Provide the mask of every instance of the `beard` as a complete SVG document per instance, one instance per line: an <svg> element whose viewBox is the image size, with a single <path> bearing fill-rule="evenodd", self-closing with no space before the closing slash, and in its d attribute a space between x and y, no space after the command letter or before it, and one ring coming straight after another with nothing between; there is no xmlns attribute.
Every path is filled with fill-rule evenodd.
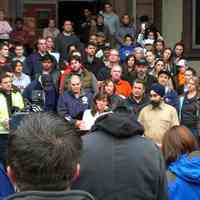
<svg viewBox="0 0 200 200"><path fill-rule="evenodd" d="M155 108L159 107L159 106L161 102L162 101L150 101L151 104L153 108Z"/></svg>
<svg viewBox="0 0 200 200"><path fill-rule="evenodd" d="M144 80L146 75L146 74L142 72L138 72L137 74L137 78L141 80Z"/></svg>

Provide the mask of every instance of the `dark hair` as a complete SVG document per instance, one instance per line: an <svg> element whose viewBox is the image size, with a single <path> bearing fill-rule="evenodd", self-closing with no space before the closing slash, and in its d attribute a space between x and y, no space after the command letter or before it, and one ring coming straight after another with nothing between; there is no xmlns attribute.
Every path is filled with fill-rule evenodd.
<svg viewBox="0 0 200 200"><path fill-rule="evenodd" d="M110 5L108 6L112 7L112 4L109 2L105 2L104 5L105 6L106 5Z"/></svg>
<svg viewBox="0 0 200 200"><path fill-rule="evenodd" d="M19 42L15 42L14 45L15 48L19 46L24 48L24 45L23 44Z"/></svg>
<svg viewBox="0 0 200 200"><path fill-rule="evenodd" d="M5 42L0 42L0 50L2 50L4 46L7 46L8 48L8 44Z"/></svg>
<svg viewBox="0 0 200 200"><path fill-rule="evenodd" d="M116 89L116 87L114 83L111 79L106 79L105 81L104 79L101 89L102 92L105 92L105 87L110 83L112 83L114 88L113 91L113 95L115 93Z"/></svg>
<svg viewBox="0 0 200 200"><path fill-rule="evenodd" d="M48 53L46 54L40 58L40 61L43 62L49 60L53 63L54 61L54 57Z"/></svg>
<svg viewBox="0 0 200 200"><path fill-rule="evenodd" d="M68 55L70 53L70 49L73 45L78 51L78 45L74 43L68 45L66 50L67 52Z"/></svg>
<svg viewBox="0 0 200 200"><path fill-rule="evenodd" d="M23 25L24 21L23 18L19 17L18 16L15 20L15 25L17 22L21 22Z"/></svg>
<svg viewBox="0 0 200 200"><path fill-rule="evenodd" d="M91 112L93 116L97 113L97 108L96 101L99 100L107 100L109 106L111 102L110 101L110 97L104 92L100 92L96 94L93 99L93 103L91 108Z"/></svg>
<svg viewBox="0 0 200 200"><path fill-rule="evenodd" d="M190 67L186 68L186 71L191 71L193 76L196 76L197 74L196 70L194 68Z"/></svg>
<svg viewBox="0 0 200 200"><path fill-rule="evenodd" d="M149 17L147 15L143 15L139 17L139 19L141 23L146 22L150 21L149 20Z"/></svg>
<svg viewBox="0 0 200 200"><path fill-rule="evenodd" d="M14 60L16 61L12 61L11 65L13 72L15 72L16 66L19 62L22 66L24 66L23 62L22 62L19 60Z"/></svg>
<svg viewBox="0 0 200 200"><path fill-rule="evenodd" d="M158 79L160 75L164 74L168 76L168 79L172 78L171 77L171 75L169 71L165 70L162 70L158 72Z"/></svg>
<svg viewBox="0 0 200 200"><path fill-rule="evenodd" d="M8 78L8 77L11 78L7 73L7 71L3 70L1 70L0 73L0 83L1 83L3 79Z"/></svg>
<svg viewBox="0 0 200 200"><path fill-rule="evenodd" d="M136 60L135 56L132 54L131 54L127 56L125 60L126 65L127 64L129 59L133 57L134 59L135 60Z"/></svg>
<svg viewBox="0 0 200 200"><path fill-rule="evenodd" d="M143 86L144 92L145 90L145 85L144 81L140 80L141 79L137 79L133 81L132 85L136 84L139 83L137 84L142 84Z"/></svg>
<svg viewBox="0 0 200 200"><path fill-rule="evenodd" d="M68 189L75 173L76 167L80 157L80 152L82 148L82 142L80 137L74 130L69 128L65 120L52 114L44 113L34 113L25 118L19 125L16 130L11 130L8 142L8 163L16 177L16 184L21 191L33 190L56 191Z"/></svg>
<svg viewBox="0 0 200 200"><path fill-rule="evenodd" d="M153 28L147 28L145 29L144 38L147 39L148 37L148 35L151 31L154 35L154 40L156 41L158 37L157 31Z"/></svg>
<svg viewBox="0 0 200 200"><path fill-rule="evenodd" d="M158 43L162 43L163 47L163 51L165 48L165 41L162 39L156 39L158 40L154 41L153 47L153 51L156 56L157 52L156 45ZM163 52L164 51L160 52L163 53Z"/></svg>
<svg viewBox="0 0 200 200"><path fill-rule="evenodd" d="M152 52L150 53L154 54L153 50L149 50L151 49L147 50L146 50L145 54L149 52Z"/></svg>
<svg viewBox="0 0 200 200"><path fill-rule="evenodd" d="M97 48L97 46L94 42L90 41L84 46L87 48L90 46L95 46L93 47Z"/></svg>
<svg viewBox="0 0 200 200"><path fill-rule="evenodd" d="M81 64L81 60L82 61L80 56L76 55L71 55L69 59L69 62L73 61L71 60L76 60L80 62Z"/></svg>
<svg viewBox="0 0 200 200"><path fill-rule="evenodd" d="M177 160L181 154L190 153L192 152L197 145L197 143L194 137L189 129L184 126L174 126L165 133L162 140L162 150L166 163L169 164Z"/></svg>
<svg viewBox="0 0 200 200"><path fill-rule="evenodd" d="M163 55L164 53L164 51L169 50L170 50L171 54L168 60L168 63L172 64L170 63L172 63L173 51L171 48L168 47L163 50Z"/></svg>
<svg viewBox="0 0 200 200"><path fill-rule="evenodd" d="M38 50L38 45L40 40L45 40L45 41L47 40L43 37L38 37L34 44L35 49Z"/></svg>
<svg viewBox="0 0 200 200"><path fill-rule="evenodd" d="M126 39L127 38L131 38L132 41L134 41L134 37L129 34L127 34L122 38Z"/></svg>
<svg viewBox="0 0 200 200"><path fill-rule="evenodd" d="M159 61L160 63L160 61L164 63L164 60L160 58L155 61L155 65L153 66L156 66Z"/></svg>
<svg viewBox="0 0 200 200"><path fill-rule="evenodd" d="M129 23L131 23L131 19L132 20L130 15L128 13L124 13L121 17L120 19L121 23L123 23L123 19L127 16L129 19Z"/></svg>
<svg viewBox="0 0 200 200"><path fill-rule="evenodd" d="M176 56L175 49L177 46L182 46L183 50L183 52L181 56L183 59L184 56L185 46L183 42L180 41L178 42L174 45L174 50L173 48L174 52L174 56L175 54Z"/></svg>

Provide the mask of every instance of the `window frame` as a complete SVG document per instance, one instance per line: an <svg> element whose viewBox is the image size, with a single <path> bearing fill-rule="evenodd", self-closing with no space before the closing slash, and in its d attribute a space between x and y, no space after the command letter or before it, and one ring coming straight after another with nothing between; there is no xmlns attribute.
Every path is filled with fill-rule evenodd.
<svg viewBox="0 0 200 200"><path fill-rule="evenodd" d="M183 42L185 45L185 56L190 59L195 60L199 60L200 58L200 45L196 45L195 42L195 21L195 14L193 11L195 10L196 0L183 0L183 31L182 36Z"/></svg>

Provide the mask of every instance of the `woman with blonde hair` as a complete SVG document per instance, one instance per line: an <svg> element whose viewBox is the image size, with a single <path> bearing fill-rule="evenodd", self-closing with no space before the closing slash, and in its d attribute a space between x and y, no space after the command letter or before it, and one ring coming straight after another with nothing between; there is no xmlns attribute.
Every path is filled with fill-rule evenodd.
<svg viewBox="0 0 200 200"><path fill-rule="evenodd" d="M162 149L163 155L167 165L167 169L168 187L169 200L188 199L195 200L199 199L200 195L200 151L196 150L197 146L197 142L189 129L184 126L174 126L164 134L162 141Z"/></svg>
<svg viewBox="0 0 200 200"><path fill-rule="evenodd" d="M193 134L198 142L199 142L199 136L197 126L198 128L199 118L199 110L200 108L199 103L199 98L198 91L199 81L198 77L195 76L188 80L187 85L188 90L185 94L184 96L179 98L179 118L181 125L183 125L190 129L190 130Z"/></svg>

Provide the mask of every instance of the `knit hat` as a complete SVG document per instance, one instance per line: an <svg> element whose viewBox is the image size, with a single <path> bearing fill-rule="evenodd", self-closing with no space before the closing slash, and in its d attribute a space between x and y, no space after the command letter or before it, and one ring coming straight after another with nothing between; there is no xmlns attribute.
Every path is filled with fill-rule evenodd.
<svg viewBox="0 0 200 200"><path fill-rule="evenodd" d="M139 59L141 60L136 60L135 65L141 65L148 66L148 64L146 60L147 59Z"/></svg>
<svg viewBox="0 0 200 200"><path fill-rule="evenodd" d="M151 87L150 91L154 91L156 93L160 96L163 97L165 94L165 89L163 85L162 87L162 85L158 83L154 83Z"/></svg>

